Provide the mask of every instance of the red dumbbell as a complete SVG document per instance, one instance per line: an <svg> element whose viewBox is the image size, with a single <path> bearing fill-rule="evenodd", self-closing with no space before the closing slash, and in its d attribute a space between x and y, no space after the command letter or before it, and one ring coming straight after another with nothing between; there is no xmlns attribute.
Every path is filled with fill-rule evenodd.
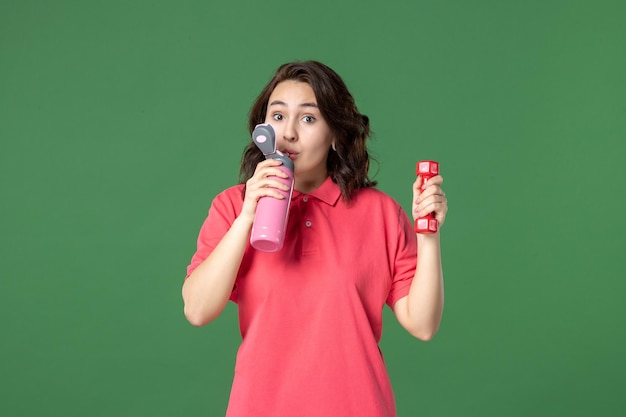
<svg viewBox="0 0 626 417"><path fill-rule="evenodd" d="M422 176L422 182L421 191L425 191L426 181L429 179L439 174L439 163L431 160L423 160L416 163L416 174ZM436 233L438 229L438 222L435 218L433 212L423 217L416 219L414 224L414 228L417 233Z"/></svg>

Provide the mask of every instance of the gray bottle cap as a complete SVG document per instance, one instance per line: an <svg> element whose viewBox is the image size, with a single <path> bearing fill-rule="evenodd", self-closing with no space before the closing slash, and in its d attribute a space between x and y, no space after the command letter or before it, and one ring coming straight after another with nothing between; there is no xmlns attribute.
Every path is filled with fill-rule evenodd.
<svg viewBox="0 0 626 417"><path fill-rule="evenodd" d="M253 131L252 137L254 142L264 155L266 159L276 159L281 161L283 165L292 171L294 170L294 165L292 160L286 155L276 149L275 131L272 125L268 123L258 124Z"/></svg>

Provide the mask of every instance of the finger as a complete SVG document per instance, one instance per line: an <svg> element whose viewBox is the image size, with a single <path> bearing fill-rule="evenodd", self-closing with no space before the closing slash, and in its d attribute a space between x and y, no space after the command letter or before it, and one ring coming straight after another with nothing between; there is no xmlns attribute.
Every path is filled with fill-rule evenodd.
<svg viewBox="0 0 626 417"><path fill-rule="evenodd" d="M443 202L435 202L437 203L432 203L418 209L416 215L418 217L424 217L432 213L438 220L442 220L445 218L447 211L447 205Z"/></svg>
<svg viewBox="0 0 626 417"><path fill-rule="evenodd" d="M271 175L275 175L283 178L287 178L289 176L284 172L286 168L281 168L282 164L280 161L274 160L268 160L258 164L253 175L257 177L265 177Z"/></svg>
<svg viewBox="0 0 626 417"><path fill-rule="evenodd" d="M246 192L245 200L248 201L253 202L254 206L262 197L271 197L279 199L285 199L285 193L278 190L279 189L268 187L263 187L256 189L252 189Z"/></svg>
<svg viewBox="0 0 626 417"><path fill-rule="evenodd" d="M418 196L417 201L418 204L424 201L430 197L433 196L438 196L445 197L445 193L440 187L435 185L430 185L432 186L429 186Z"/></svg>
<svg viewBox="0 0 626 417"><path fill-rule="evenodd" d="M280 159L268 158L258 163L257 166L278 166L283 164L283 163Z"/></svg>
<svg viewBox="0 0 626 417"><path fill-rule="evenodd" d="M279 189L284 191L288 191L291 187L278 180L274 176L271 176L258 179L251 179L248 184L249 188L252 190L256 190L264 188L270 188Z"/></svg>
<svg viewBox="0 0 626 417"><path fill-rule="evenodd" d="M282 171L277 169L267 168L255 173L248 181L249 186L257 186L259 183L266 184L267 180L277 181L279 182L288 178L288 176Z"/></svg>
<svg viewBox="0 0 626 417"><path fill-rule="evenodd" d="M427 186L434 185L436 185L441 186L443 183L443 178L441 175L437 175L428 179L426 183Z"/></svg>
<svg viewBox="0 0 626 417"><path fill-rule="evenodd" d="M242 207L242 212L246 213L250 216L255 216L256 211L258 206L259 200L264 197L268 197L275 198L281 200L287 198L281 193L277 189L268 188L264 188L247 192L245 196L244 203Z"/></svg>
<svg viewBox="0 0 626 417"><path fill-rule="evenodd" d="M443 176L439 175L426 179L425 179L420 175L418 175L413 185L414 193L421 194L422 192L421 188L423 183L424 189L425 189L431 186L441 186L443 182Z"/></svg>
<svg viewBox="0 0 626 417"><path fill-rule="evenodd" d="M447 199L443 193L439 194L433 194L421 197L420 196L420 200L417 206L424 207L429 204L436 203L447 203Z"/></svg>
<svg viewBox="0 0 626 417"><path fill-rule="evenodd" d="M257 200L263 197L271 197L279 199L284 199L286 198L284 194L277 190L278 189L273 188L265 187L267 188L262 188L257 191L257 195L255 196Z"/></svg>
<svg viewBox="0 0 626 417"><path fill-rule="evenodd" d="M265 177L268 177L275 176L283 178L288 178L288 176L284 171L277 167L268 167L263 169L259 172Z"/></svg>
<svg viewBox="0 0 626 417"><path fill-rule="evenodd" d="M418 175L415 180L412 187L413 191L413 200L416 201L418 196L421 194L421 189L423 178L421 175Z"/></svg>
<svg viewBox="0 0 626 417"><path fill-rule="evenodd" d="M276 167L282 165L282 161L275 159L269 158L271 159L266 159L258 163L255 169L255 173L256 173L266 168L271 167Z"/></svg>
<svg viewBox="0 0 626 417"><path fill-rule="evenodd" d="M276 188L285 191L289 191L291 188L291 186L286 184L283 182L279 180L274 176L269 176L263 181L267 188Z"/></svg>
<svg viewBox="0 0 626 417"><path fill-rule="evenodd" d="M446 198L440 195L432 195L417 204L416 209L420 217L434 212L438 210L445 209L447 206L447 202Z"/></svg>

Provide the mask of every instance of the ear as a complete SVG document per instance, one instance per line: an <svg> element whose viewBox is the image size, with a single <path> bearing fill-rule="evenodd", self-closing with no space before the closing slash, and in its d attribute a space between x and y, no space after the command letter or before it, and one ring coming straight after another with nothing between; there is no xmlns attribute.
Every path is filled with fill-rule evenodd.
<svg viewBox="0 0 626 417"><path fill-rule="evenodd" d="M331 146L334 152L335 151L336 153L336 141L334 137L331 143Z"/></svg>

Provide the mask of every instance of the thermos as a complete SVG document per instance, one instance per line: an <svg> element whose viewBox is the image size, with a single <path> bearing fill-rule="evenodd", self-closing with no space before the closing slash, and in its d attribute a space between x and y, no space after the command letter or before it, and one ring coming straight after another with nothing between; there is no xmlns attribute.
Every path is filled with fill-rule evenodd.
<svg viewBox="0 0 626 417"><path fill-rule="evenodd" d="M291 159L276 149L275 131L271 124L260 124L255 127L252 135L253 141L262 152L266 159L278 159L283 163L278 168L287 174L288 178L274 177L279 181L290 187L289 191L277 190L286 198L280 199L269 196L261 197L258 202L250 238L250 243L255 249L266 252L276 252L282 248L285 234L294 182L294 165Z"/></svg>
<svg viewBox="0 0 626 417"><path fill-rule="evenodd" d="M438 162L427 160L417 161L416 168L416 174L422 176L422 180L421 191L423 192L426 187L426 181L434 176L439 175L439 166ZM438 229L438 222L432 213L415 220L414 228L416 233L436 233Z"/></svg>

